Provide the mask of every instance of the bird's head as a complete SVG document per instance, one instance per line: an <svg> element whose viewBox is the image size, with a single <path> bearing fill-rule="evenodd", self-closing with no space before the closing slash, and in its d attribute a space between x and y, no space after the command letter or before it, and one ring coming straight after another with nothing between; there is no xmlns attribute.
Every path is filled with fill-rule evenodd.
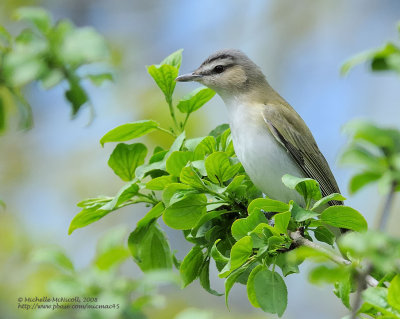
<svg viewBox="0 0 400 319"><path fill-rule="evenodd" d="M176 81L182 82L195 81L200 83L216 91L221 97L236 95L250 90L259 85L266 83L265 77L258 66L254 63L241 51L232 49L224 49L216 52L207 58L194 72L177 77Z"/></svg>

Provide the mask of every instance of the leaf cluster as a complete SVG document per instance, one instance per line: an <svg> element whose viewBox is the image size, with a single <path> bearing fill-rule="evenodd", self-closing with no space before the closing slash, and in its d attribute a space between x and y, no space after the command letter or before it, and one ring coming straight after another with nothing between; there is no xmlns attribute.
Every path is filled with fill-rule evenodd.
<svg viewBox="0 0 400 319"><path fill-rule="evenodd" d="M359 120L348 123L345 127L345 131L349 134L351 139L347 147L341 156L341 162L345 164L351 164L361 168L361 171L352 177L349 184L349 192L354 193L370 183L377 182L379 188L382 193L387 193L391 190L396 191L400 191L400 131L396 129L379 127L369 122Z"/></svg>
<svg viewBox="0 0 400 319"><path fill-rule="evenodd" d="M37 82L43 89L48 90L61 83L65 82L69 85L64 95L71 106L73 117L77 115L82 106L89 102L89 97L81 83L86 79L91 80L93 84L100 85L106 80L112 80L112 75L108 73L94 74L90 72L82 73L81 68L86 65L107 60L109 56L109 50L103 37L91 27L77 27L70 21L65 19L54 23L50 14L42 8L34 7L23 7L16 10L13 18L28 25L15 38L4 27L0 25L0 132L6 128L13 106L18 107L20 118L20 128L29 129L33 122L30 103L24 98L22 92L23 88L31 83Z"/></svg>
<svg viewBox="0 0 400 319"><path fill-rule="evenodd" d="M126 229L117 228L109 231L99 240L93 262L89 266L79 270L75 268L71 260L59 247L49 247L37 249L32 252L31 261L35 264L54 268L58 271L46 284L48 294L56 296L61 293L63 297L68 298L83 296L90 299L84 303L95 305L97 303L89 300L106 300L103 304L112 307L107 311L97 311L95 315L90 309L80 310L88 316L99 318L109 318L111 310L114 318L124 319L133 318L147 318L143 310L149 306L154 306L161 297L158 292L158 286L165 284L179 284L178 276L167 270L162 270L150 272L138 279L127 278L120 275L119 271L122 265L130 257L130 252L124 241L127 235ZM48 318L71 317L76 317L78 309L55 309L49 314Z"/></svg>
<svg viewBox="0 0 400 319"><path fill-rule="evenodd" d="M358 54L351 58L343 64L341 68L341 72L343 75L348 73L351 69L360 64L367 63L370 67L373 72L380 72L384 71L395 72L400 75L400 46L392 42L389 42L380 48L366 51ZM397 28L400 37L400 24L399 22Z"/></svg>

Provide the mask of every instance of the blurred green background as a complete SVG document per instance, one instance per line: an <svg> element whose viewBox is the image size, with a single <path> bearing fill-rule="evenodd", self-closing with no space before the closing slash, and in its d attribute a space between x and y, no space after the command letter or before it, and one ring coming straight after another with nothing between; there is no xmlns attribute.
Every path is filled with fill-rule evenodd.
<svg viewBox="0 0 400 319"><path fill-rule="evenodd" d="M358 0L294 1L284 0L250 1L126 0L37 0L0 0L0 23L16 34L22 27L11 19L14 9L24 5L39 5L50 11L56 19L69 18L78 26L93 26L106 37L111 46L116 80L99 88L85 84L94 105L96 116L89 126L90 110L86 107L74 122L70 120L70 110L63 96L63 86L44 93L32 84L25 92L33 107L35 127L27 132L9 131L0 138L0 197L8 206L0 214L0 318L122 318L122 313L29 311L17 309L17 297L49 295L58 296L72 292L92 294L94 289L101 289L104 303L122 299L133 286L139 297L147 296L144 309L149 318L175 318L181 312L181 318L263 318L270 317L249 305L244 287L235 286L231 294L231 313L226 310L223 297L210 296L195 283L182 292L169 275L146 279L130 259L111 271L101 271L95 265L102 250L96 244L111 228L119 236L118 241L108 233L109 242L125 242L129 233L146 210L145 206L122 209L68 237L67 230L72 217L80 210L74 205L81 199L99 194L114 195L123 184L106 164L113 145L100 146L99 139L108 130L125 122L151 118L168 125L165 120L167 113L162 96L144 67L156 63L178 48L184 48L182 68L183 73L193 70L212 52L221 48L238 48L248 54L263 70L272 86L293 105L309 126L332 168L343 194L347 195L346 186L353 171L339 165L336 160L346 141L339 129L349 120L360 117L372 120L378 124L399 127L400 111L399 78L394 74L371 75L366 67L358 67L345 78L339 76L339 66L349 57L361 51L379 46L387 40L395 40L397 36L395 26L400 17L400 2L396 0ZM347 313L328 287L310 286L305 272L300 275L288 276L289 305L284 318L337 318ZM217 96L189 121L188 136L204 136L216 125L227 122L226 111L221 100ZM372 226L376 212L382 203L367 201L379 191L373 186L348 199L347 204L361 211ZM179 258L190 249L179 232L165 229ZM171 141L162 134L154 133L149 138L151 142L167 146ZM61 256L63 251L71 258L75 271L56 258L54 267L54 256ZM177 95L186 93L197 84L177 85ZM390 232L398 235L399 218L393 214ZM224 289L215 272L213 285L219 292ZM52 247L53 257L43 256L46 247ZM172 281L169 285L157 288L159 281ZM194 315L187 308L203 309Z"/></svg>

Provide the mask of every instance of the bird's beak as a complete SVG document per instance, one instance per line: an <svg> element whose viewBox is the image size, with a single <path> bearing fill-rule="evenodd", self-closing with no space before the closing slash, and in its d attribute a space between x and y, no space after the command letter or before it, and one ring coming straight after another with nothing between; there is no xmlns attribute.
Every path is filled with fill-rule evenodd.
<svg viewBox="0 0 400 319"><path fill-rule="evenodd" d="M184 82L195 81L199 80L202 76L198 74L192 73L188 73L190 74L186 74L178 76L175 80L175 81L180 82Z"/></svg>

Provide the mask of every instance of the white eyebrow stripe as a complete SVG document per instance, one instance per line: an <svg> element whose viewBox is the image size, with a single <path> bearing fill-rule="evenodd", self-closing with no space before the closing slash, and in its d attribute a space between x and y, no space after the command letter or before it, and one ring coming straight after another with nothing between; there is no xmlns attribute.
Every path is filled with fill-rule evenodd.
<svg viewBox="0 0 400 319"><path fill-rule="evenodd" d="M209 63L206 64L201 67L200 71L206 73L210 72L218 65L223 65L221 66L229 65L233 63L233 59L229 57L230 58L226 58L214 60Z"/></svg>

